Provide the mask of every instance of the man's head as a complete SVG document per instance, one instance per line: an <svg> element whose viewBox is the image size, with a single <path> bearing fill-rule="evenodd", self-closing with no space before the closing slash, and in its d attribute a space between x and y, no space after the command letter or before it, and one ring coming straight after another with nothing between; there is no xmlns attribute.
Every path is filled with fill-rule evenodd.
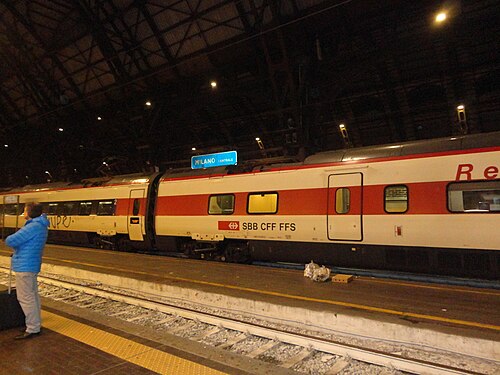
<svg viewBox="0 0 500 375"><path fill-rule="evenodd" d="M32 202L30 202L25 204L24 212L24 216L26 220L32 219L41 216L42 212L43 212L42 205L38 203Z"/></svg>

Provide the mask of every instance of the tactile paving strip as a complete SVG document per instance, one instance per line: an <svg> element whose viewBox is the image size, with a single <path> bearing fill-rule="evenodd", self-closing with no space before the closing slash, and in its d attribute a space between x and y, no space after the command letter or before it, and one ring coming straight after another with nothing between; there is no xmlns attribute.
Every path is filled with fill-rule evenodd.
<svg viewBox="0 0 500 375"><path fill-rule="evenodd" d="M91 346L104 352L160 374L212 375L226 374L222 372L211 368L176 356L105 331L61 316L42 310L43 327L61 334L83 343Z"/></svg>

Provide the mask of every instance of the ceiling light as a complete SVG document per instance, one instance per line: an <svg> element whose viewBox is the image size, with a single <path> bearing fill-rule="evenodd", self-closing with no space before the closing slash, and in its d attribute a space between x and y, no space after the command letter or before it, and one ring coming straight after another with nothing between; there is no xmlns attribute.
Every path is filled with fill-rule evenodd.
<svg viewBox="0 0 500 375"><path fill-rule="evenodd" d="M261 139L258 137L255 138L255 139L258 145L259 149L263 150L265 148L263 143Z"/></svg>
<svg viewBox="0 0 500 375"><path fill-rule="evenodd" d="M4 147L7 148L10 146L8 144L4 144Z"/></svg>
<svg viewBox="0 0 500 375"><path fill-rule="evenodd" d="M464 105L458 105L457 108L457 110L463 110L465 108Z"/></svg>
<svg viewBox="0 0 500 375"><path fill-rule="evenodd" d="M191 151L192 149L192 151L196 151L196 147L192 147Z"/></svg>
<svg viewBox="0 0 500 375"><path fill-rule="evenodd" d="M348 131L346 125L342 123L338 125L340 133L346 147L352 147L352 145L349 138Z"/></svg>
<svg viewBox="0 0 500 375"><path fill-rule="evenodd" d="M99 115L97 118L98 121L101 121L102 119L101 115L100 117Z"/></svg>
<svg viewBox="0 0 500 375"><path fill-rule="evenodd" d="M152 105L151 101L146 101L145 104L147 106L151 106Z"/></svg>
<svg viewBox="0 0 500 375"><path fill-rule="evenodd" d="M65 130L62 128L57 129L61 132L63 132Z"/></svg>
<svg viewBox="0 0 500 375"><path fill-rule="evenodd" d="M446 20L447 16L448 15L444 12L441 12L436 15L435 20L438 23L440 23Z"/></svg>
<svg viewBox="0 0 500 375"><path fill-rule="evenodd" d="M210 83L211 86L214 90L217 86L217 82L214 80L213 79Z"/></svg>

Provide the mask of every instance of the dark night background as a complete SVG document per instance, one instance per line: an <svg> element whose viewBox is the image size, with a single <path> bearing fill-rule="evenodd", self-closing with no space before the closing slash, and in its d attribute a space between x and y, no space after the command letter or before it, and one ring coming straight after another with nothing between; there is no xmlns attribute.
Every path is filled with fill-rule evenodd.
<svg viewBox="0 0 500 375"><path fill-rule="evenodd" d="M192 155L237 149L240 160L257 160L263 163L297 161L317 151L500 130L499 1L389 1L261 0L121 0L29 1L3 0L0 6L0 187L46 182L50 172L52 180L68 180L188 166ZM456 106L465 105L466 121L459 122ZM349 142L342 138L338 125L342 123L348 128ZM447 19L438 25L434 18L439 11L447 12ZM255 138L260 137L265 149L260 149ZM214 90L210 84L213 79L218 83Z"/></svg>

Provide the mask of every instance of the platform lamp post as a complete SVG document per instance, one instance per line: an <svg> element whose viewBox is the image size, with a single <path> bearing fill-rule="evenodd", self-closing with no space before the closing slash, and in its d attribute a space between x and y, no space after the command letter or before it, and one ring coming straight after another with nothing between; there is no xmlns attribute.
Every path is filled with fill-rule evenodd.
<svg viewBox="0 0 500 375"><path fill-rule="evenodd" d="M47 182L52 182L53 178L50 172L48 171L46 171L43 173L47 174L49 178L48 178Z"/></svg>
<svg viewBox="0 0 500 375"><path fill-rule="evenodd" d="M345 125L346 124L339 124L339 126L338 127L345 145L347 147L352 147L352 144L349 137L347 129Z"/></svg>
<svg viewBox="0 0 500 375"><path fill-rule="evenodd" d="M457 111L458 123L461 134L467 134L468 132L468 127L466 114L465 107L463 104L459 104L456 109Z"/></svg>
<svg viewBox="0 0 500 375"><path fill-rule="evenodd" d="M264 150L264 148L265 148L263 143L261 139L258 137L255 138L255 139L260 150Z"/></svg>

